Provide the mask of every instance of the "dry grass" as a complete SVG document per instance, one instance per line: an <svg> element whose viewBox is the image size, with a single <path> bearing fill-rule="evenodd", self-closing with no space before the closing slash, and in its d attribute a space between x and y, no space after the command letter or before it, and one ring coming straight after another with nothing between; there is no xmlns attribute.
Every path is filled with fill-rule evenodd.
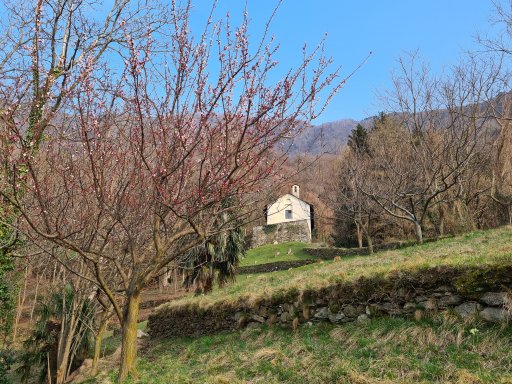
<svg viewBox="0 0 512 384"><path fill-rule="evenodd" d="M220 301L234 301L241 298L250 303L266 296L270 296L278 291L286 291L292 288L304 289L309 288L320 288L337 282L354 280L360 277L383 276L396 271L417 270L421 268L426 268L440 266L472 266L484 264L512 264L512 227L508 226L488 231L475 232L452 238L445 239L435 242L396 250L381 252L371 256L346 257L339 262L329 262L317 263L290 270L257 275L239 275L236 282L205 296L196 297L190 296L174 301L165 305L172 306L180 306L186 304L195 303L202 307L208 307Z"/></svg>
<svg viewBox="0 0 512 384"><path fill-rule="evenodd" d="M436 317L420 321L396 318L376 318L366 323L351 323L339 326L324 323L308 327L302 324L296 332L280 329L248 329L238 332L220 334L193 339L186 338L163 341L156 340L140 359L138 367L139 375L133 382L159 384L172 382L187 383L313 383L449 383L453 384L478 383L512 383L512 325L492 326L470 320L463 322L448 311ZM236 283L205 297L187 297L168 305L177 306L197 303L206 307L222 301L233 301L243 297L253 300L290 289L318 288L342 281L350 281L359 277L384 276L395 271L410 271L439 266L511 265L512 261L512 226L485 232L477 232L424 245L380 253L370 257L364 256L348 258L336 263L326 262L286 271L262 275L240 276ZM111 380L115 380L115 373L110 373Z"/></svg>
<svg viewBox="0 0 512 384"><path fill-rule="evenodd" d="M324 324L300 327L297 332L277 328L269 329L255 329L198 338L155 341L138 363L139 377L132 382L159 384L172 382L187 383L313 383L450 383L454 384L471 383L512 383L512 327L491 327L479 322L470 324L449 322L440 316L433 319L416 322L408 319L388 318L375 319L367 323L352 323L339 326Z"/></svg>

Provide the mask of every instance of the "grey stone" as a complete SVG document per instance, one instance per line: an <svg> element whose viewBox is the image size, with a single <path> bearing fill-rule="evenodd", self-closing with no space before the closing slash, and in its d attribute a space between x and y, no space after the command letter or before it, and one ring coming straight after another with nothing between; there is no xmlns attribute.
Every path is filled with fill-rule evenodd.
<svg viewBox="0 0 512 384"><path fill-rule="evenodd" d="M450 294L451 295L444 296L439 299L438 303L439 307L449 307L456 306L462 303L463 301L462 297L458 295L454 295Z"/></svg>
<svg viewBox="0 0 512 384"><path fill-rule="evenodd" d="M345 315L342 313L338 313L340 314L330 314L329 317L329 321L332 323L337 323L341 322L345 319Z"/></svg>
<svg viewBox="0 0 512 384"><path fill-rule="evenodd" d="M362 314L358 316L357 319L358 322L365 322L369 321L369 317L365 314Z"/></svg>
<svg viewBox="0 0 512 384"><path fill-rule="evenodd" d="M407 299L410 295L409 290L406 290L408 289L402 287L397 290L395 296L400 298L403 299Z"/></svg>
<svg viewBox="0 0 512 384"><path fill-rule="evenodd" d="M485 320L489 322L504 322L510 319L511 317L509 312L504 309L500 308L490 307L486 308L480 312L480 317Z"/></svg>
<svg viewBox="0 0 512 384"><path fill-rule="evenodd" d="M264 323L265 322L265 318L261 316L257 315L255 315L255 314L251 316L251 320L252 319L260 323Z"/></svg>
<svg viewBox="0 0 512 384"><path fill-rule="evenodd" d="M411 313L415 311L417 307L417 305L416 303L408 302L409 303L405 303L403 307L403 310L408 313Z"/></svg>
<svg viewBox="0 0 512 384"><path fill-rule="evenodd" d="M419 303L427 301L428 298L426 296L418 295L420 296L416 296L415 300L418 304Z"/></svg>
<svg viewBox="0 0 512 384"><path fill-rule="evenodd" d="M247 324L246 328L249 329L257 329L261 328L262 324L258 322L251 322Z"/></svg>
<svg viewBox="0 0 512 384"><path fill-rule="evenodd" d="M505 292L488 292L483 295L479 300L489 306L503 306L505 303L507 299L507 293Z"/></svg>
<svg viewBox="0 0 512 384"><path fill-rule="evenodd" d="M286 312L283 312L280 316L280 322L286 323L286 322L290 321L292 317L291 317L290 313Z"/></svg>
<svg viewBox="0 0 512 384"><path fill-rule="evenodd" d="M390 315L397 315L401 314L401 308L396 303L384 302L386 303L379 304L378 307L379 311Z"/></svg>
<svg viewBox="0 0 512 384"><path fill-rule="evenodd" d="M252 233L251 247L254 248L266 244L278 244L291 241L296 241L306 243L311 243L311 233L308 222L307 220L298 220L298 221L278 223L273 230L269 231L263 226L258 226L253 228Z"/></svg>
<svg viewBox="0 0 512 384"><path fill-rule="evenodd" d="M343 307L343 312L345 316L350 317L355 317L357 316L357 312L355 307L349 304Z"/></svg>
<svg viewBox="0 0 512 384"><path fill-rule="evenodd" d="M137 338L145 338L150 336L145 332L139 329L137 331Z"/></svg>
<svg viewBox="0 0 512 384"><path fill-rule="evenodd" d="M329 317L329 312L327 307L322 307L318 309L314 315L314 318L319 319L328 319Z"/></svg>
<svg viewBox="0 0 512 384"><path fill-rule="evenodd" d="M480 308L479 304L475 302L466 302L459 305L454 308L454 311L463 318L467 318L473 316L477 314Z"/></svg>

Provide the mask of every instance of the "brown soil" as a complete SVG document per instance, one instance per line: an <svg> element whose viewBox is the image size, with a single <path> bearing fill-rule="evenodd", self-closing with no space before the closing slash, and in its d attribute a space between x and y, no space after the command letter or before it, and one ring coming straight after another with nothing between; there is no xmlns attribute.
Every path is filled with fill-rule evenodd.
<svg viewBox="0 0 512 384"><path fill-rule="evenodd" d="M180 298L188 292L180 287L169 286L161 290L156 287L151 287L142 293L141 305L139 315L139 321L145 321L154 308L164 303ZM36 319L36 314L33 315L31 320L31 314L34 304L37 281L35 276L30 276L27 281L25 298L21 308L22 309L17 328L16 344L21 343L29 334L33 326ZM38 298L47 293L48 289L48 282L44 280L40 280L38 290ZM19 301L22 297L24 288L24 284L21 284ZM111 321L114 325L118 320L113 318Z"/></svg>

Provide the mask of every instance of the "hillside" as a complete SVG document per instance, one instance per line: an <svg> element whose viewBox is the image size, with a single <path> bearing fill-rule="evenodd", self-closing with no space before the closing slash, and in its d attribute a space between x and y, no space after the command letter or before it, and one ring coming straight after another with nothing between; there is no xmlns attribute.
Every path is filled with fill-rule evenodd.
<svg viewBox="0 0 512 384"><path fill-rule="evenodd" d="M384 276L398 271L411 273L416 270L430 267L447 266L465 266L496 265L512 263L512 227L503 227L495 230L473 232L453 238L448 238L433 242L401 249L379 252L372 256L357 256L344 258L339 262L328 261L320 262L289 270L276 272L269 274L257 274L240 276L235 283L229 285L222 289L216 289L210 294L206 296L194 297L190 295L186 297L167 304L174 307L193 304L202 307L208 307L218 302L235 301L256 301L262 298L280 294L291 289L318 289L339 282L353 281L361 277Z"/></svg>
<svg viewBox="0 0 512 384"><path fill-rule="evenodd" d="M355 323L338 326L323 324L304 327L296 332L276 328L249 329L242 332L226 333L192 339L154 340L147 345L138 364L138 378L130 382L139 384L196 383L214 383L218 384L257 383L304 383L319 384L323 383L358 384L385 383L455 383L459 384L494 383L510 383L512 379L512 327L502 329L481 324L465 324L453 319L436 319L418 322L412 320L393 318L384 318L365 323Z"/></svg>
<svg viewBox="0 0 512 384"><path fill-rule="evenodd" d="M305 153L317 155L323 153L337 154L342 146L346 144L350 132L355 128L358 123L358 121L350 119L343 119L332 122L329 122L315 126L310 127L304 131L293 140L293 144L290 149L290 154L301 154Z"/></svg>
<svg viewBox="0 0 512 384"><path fill-rule="evenodd" d="M512 383L512 326L505 324L501 326L491 325L476 317L462 319L451 310L415 319L408 317L379 317L341 324L305 322L295 330L264 325L192 338L153 339L145 342L138 365L139 375L134 383L311 383ZM227 302L256 301L264 297L280 295L289 290L317 289L342 281L346 282L387 276L393 273L413 274L428 268L463 268L501 266L510 269L512 262L512 227L505 227L494 230L475 232L426 244L364 256L347 257L337 262L320 262L291 270L261 274L239 276L236 282L207 296L199 297L190 296L170 303L161 308L189 308L196 306L204 311ZM245 262L249 264L272 262L274 250L268 247L252 250ZM294 253L303 256L299 244L291 244Z"/></svg>

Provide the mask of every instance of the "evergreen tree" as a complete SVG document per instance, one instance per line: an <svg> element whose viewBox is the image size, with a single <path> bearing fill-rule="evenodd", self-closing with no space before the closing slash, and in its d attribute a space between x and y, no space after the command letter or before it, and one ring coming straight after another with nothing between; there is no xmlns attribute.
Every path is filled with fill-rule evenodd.
<svg viewBox="0 0 512 384"><path fill-rule="evenodd" d="M370 131L375 131L385 127L388 121L388 117L385 113L381 111L378 115L373 117L372 125Z"/></svg>
<svg viewBox="0 0 512 384"><path fill-rule="evenodd" d="M351 149L353 151L358 154L367 153L369 149L368 144L368 132L361 124L357 124L356 128L354 128L348 138L348 145Z"/></svg>

